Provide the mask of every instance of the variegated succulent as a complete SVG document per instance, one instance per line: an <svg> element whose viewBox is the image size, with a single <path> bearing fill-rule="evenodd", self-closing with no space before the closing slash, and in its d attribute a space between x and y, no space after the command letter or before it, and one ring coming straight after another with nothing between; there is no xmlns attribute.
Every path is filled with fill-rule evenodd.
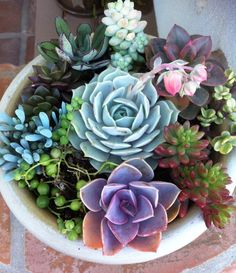
<svg viewBox="0 0 236 273"><path fill-rule="evenodd" d="M120 163L131 158L138 157L146 159L150 164L155 165L155 160L152 159L153 155L153 151L158 145L164 141L163 134L163 128L167 125L173 123L177 120L178 112L173 103L167 100L159 101L157 93L151 81L143 81L119 69L109 67L88 84L77 89L73 90L73 97L77 97L81 98L83 102L81 110L74 112L72 123L74 129L70 133L70 140L73 146L79 150L83 151L85 156L89 158L92 165L97 169L106 161Z"/></svg>
<svg viewBox="0 0 236 273"><path fill-rule="evenodd" d="M104 35L105 29L105 25L101 24L98 26L93 35L90 25L86 24L82 24L78 27L77 32L75 36L71 33L69 28L66 22L62 18L58 17L56 19L56 29L60 39L44 42L42 42L38 47L39 53L48 61L54 63L67 62L73 69L81 71L88 70L95 70L107 66L110 62L108 58L105 57L105 54L108 48L108 38Z"/></svg>
<svg viewBox="0 0 236 273"><path fill-rule="evenodd" d="M168 222L167 210L171 210L180 191L177 186L171 183L159 181L152 181L154 174L152 169L144 160L138 159L133 159L123 163L114 170L109 177L108 180L101 178L96 179L89 183L80 190L80 197L85 206L90 210L85 216L83 226L83 238L85 245L91 248L103 248L103 255L113 255L119 251L127 245L135 249L142 251L156 252L160 243L162 231L166 230ZM178 212L178 207L175 206L175 218Z"/></svg>

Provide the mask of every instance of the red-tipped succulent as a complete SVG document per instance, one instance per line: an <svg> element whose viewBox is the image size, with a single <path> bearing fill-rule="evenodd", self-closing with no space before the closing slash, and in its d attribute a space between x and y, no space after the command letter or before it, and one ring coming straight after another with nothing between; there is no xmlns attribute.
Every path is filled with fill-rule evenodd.
<svg viewBox="0 0 236 273"><path fill-rule="evenodd" d="M85 245L91 248L103 248L104 255L113 255L119 251L127 245L138 250L155 252L160 244L161 236L162 231L166 230L168 222L168 215L173 220L178 213L179 205L177 201L177 197L180 191L176 185L166 182L152 181L154 174L152 169L144 160L138 159L132 159L121 164L113 171L107 180L102 178L94 180L81 189L81 199L84 204L90 211L86 214L83 224L83 238Z"/></svg>
<svg viewBox="0 0 236 273"><path fill-rule="evenodd" d="M209 152L206 148L210 141L203 139L204 133L199 131L199 126L195 125L191 127L189 121L187 121L182 125L178 123L178 122L165 127L164 130L164 134L165 142L159 145L154 151L161 157L158 161L159 167L164 168L177 168L180 164L187 165L192 165L196 163L196 161L207 160Z"/></svg>
<svg viewBox="0 0 236 273"><path fill-rule="evenodd" d="M228 221L230 217L230 213L232 209L230 202L232 202L233 198L230 193L226 186L232 182L230 178L220 164L213 165L213 161L209 161L205 164L199 162L192 166L181 166L171 171L175 182L182 191L178 197L183 206L189 198L191 200L203 211L203 216L207 227L210 227L212 224L222 229ZM184 214L179 216L185 216L186 212ZM183 207L179 210L182 211Z"/></svg>

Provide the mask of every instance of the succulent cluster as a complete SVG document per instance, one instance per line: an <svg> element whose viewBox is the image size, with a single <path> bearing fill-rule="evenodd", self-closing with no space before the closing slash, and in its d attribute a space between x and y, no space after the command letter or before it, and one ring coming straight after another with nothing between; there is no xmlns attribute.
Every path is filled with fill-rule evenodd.
<svg viewBox="0 0 236 273"><path fill-rule="evenodd" d="M39 86L35 88L29 87L25 89L23 95L21 96L22 102L22 106L27 119L30 119L32 116L37 115L41 112L47 113L48 117L52 116L51 115L53 111L54 112L58 113L61 103L62 99L61 101L60 91L56 88L49 88L49 89L42 85Z"/></svg>
<svg viewBox="0 0 236 273"><path fill-rule="evenodd" d="M177 60L182 60L187 62L191 66L202 65L206 67L207 76L206 78L202 70L200 74L202 79L199 86L192 83L187 86L190 93L194 93L191 90L195 91L193 96L186 96L183 98L178 95L175 96L175 102L181 111L180 116L188 120L193 120L198 115L200 108L206 106L209 100L209 89L214 86L222 85L226 82L226 78L224 74L223 60L218 60L211 51L212 45L211 38L208 36L194 35L190 36L182 27L175 25L169 33L166 40L161 38L155 38L151 40L145 51L146 54L147 64L151 70L152 69L157 58L161 58L163 63L170 63ZM163 83L157 81L156 87L160 96L169 96L168 92L167 92ZM175 77L174 81L180 82L180 77ZM222 66L219 64L222 63Z"/></svg>
<svg viewBox="0 0 236 273"><path fill-rule="evenodd" d="M215 125L222 126L224 123L226 126L224 131L222 131L220 135L213 135L213 138L211 140L211 145L213 146L214 150L222 154L227 154L231 152L234 146L236 146L236 138L235 134L236 122L236 101L233 95L233 86L235 82L236 78L235 73L232 69L228 69L224 72L227 79L226 84L217 86L214 89L213 98L209 106L203 107L201 108L201 112L197 118L199 120L202 127L209 127Z"/></svg>
<svg viewBox="0 0 236 273"><path fill-rule="evenodd" d="M190 123L187 121L182 125L178 123L172 124L164 128L164 134L165 142L159 145L154 151L161 157L158 161L158 165L162 168L175 168L181 165L194 165L198 161L202 161L208 158L209 151L206 149L209 143L208 140L201 138L204 136L204 132L199 132L199 126L197 125L190 127Z"/></svg>
<svg viewBox="0 0 236 273"><path fill-rule="evenodd" d="M163 142L163 128L167 125L176 122L177 118L178 112L174 105L169 101L158 101L158 96L155 89L150 80L145 83L131 75L117 68L109 67L96 78L86 85L73 90L73 98L79 97L83 102L80 112L75 110L72 123L74 130L71 130L70 141L75 148L83 151L85 156L89 158L92 165L97 169L106 161L114 162L118 164L128 159L138 157L146 159L150 164L155 165L155 160L152 159L153 151L157 145Z"/></svg>
<svg viewBox="0 0 236 273"><path fill-rule="evenodd" d="M61 62L65 62L69 64L74 70L82 71L87 70L95 70L107 66L109 63L109 59L104 56L106 52L108 47L108 38L104 36L105 27L102 23L98 26L93 35L90 25L86 24L82 24L78 27L77 32L75 36L71 33L69 28L66 22L62 18L58 17L56 19L56 30L59 36L58 40L54 41L54 40L40 43L38 47L39 53L48 61L57 64Z"/></svg>
<svg viewBox="0 0 236 273"><path fill-rule="evenodd" d="M115 2L108 3L108 8L104 12L106 17L102 18L102 22L107 26L106 29L105 34L109 39L109 43L112 47L115 53L111 55L112 65L121 69L125 71L130 71L133 67L133 62L144 62L144 59L142 55L149 41L147 35L143 31L146 26L147 22L145 21L140 21L142 15L141 11L135 10L134 7L134 3L129 0L119 0Z"/></svg>
<svg viewBox="0 0 236 273"><path fill-rule="evenodd" d="M44 148L49 148L53 146L52 135L52 130L48 116L44 112L40 112L38 116L34 116L29 122L26 122L26 116L23 108L20 104L15 112L16 116L15 117L11 117L6 114L2 113L0 115L0 139L2 143L0 151L1 167L6 173L6 179L10 180L14 178L17 172L15 171L19 168L24 172L25 170L24 165L22 169L22 164L30 165L40 160L40 156L43 152Z"/></svg>
<svg viewBox="0 0 236 273"><path fill-rule="evenodd" d="M181 166L173 170L172 174L178 186L182 191L179 196L180 201L184 201L187 199L194 201L196 205L200 207L203 211L203 215L209 228L213 222L215 226L222 228L229 220L230 214L225 212L229 212L232 208L227 204L233 199L229 192L226 188L227 185L231 183L231 180L225 171L220 164L213 165L212 161L208 161L205 165L201 161L192 166Z"/></svg>
<svg viewBox="0 0 236 273"><path fill-rule="evenodd" d="M72 88L74 88L80 85L80 81L82 80L80 75L77 71L70 69L69 68L66 62L64 62L60 66L56 64L52 63L48 63L45 65L37 65L33 66L34 71L35 75L34 76L30 76L29 78L32 83L31 85L32 89L36 89L37 87L42 86L48 89L48 90L53 89L58 89L60 92L60 97L65 101L70 102L71 97L72 93Z"/></svg>
<svg viewBox="0 0 236 273"><path fill-rule="evenodd" d="M166 230L168 222L167 212L175 202L180 191L174 184L166 182L152 181L154 174L152 169L144 160L138 159L133 159L123 163L112 172L107 180L102 178L94 180L81 189L81 199L84 204L90 211L85 215L83 227L83 238L85 245L94 248L103 248L104 255L113 255L119 251L127 245L141 251L150 251L155 252L159 245L161 238L161 232Z"/></svg>

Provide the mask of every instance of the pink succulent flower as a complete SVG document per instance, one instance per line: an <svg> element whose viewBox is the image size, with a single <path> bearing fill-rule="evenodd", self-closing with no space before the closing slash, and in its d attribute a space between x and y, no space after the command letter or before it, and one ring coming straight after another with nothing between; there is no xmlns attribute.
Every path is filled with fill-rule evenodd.
<svg viewBox="0 0 236 273"><path fill-rule="evenodd" d="M183 86L183 94L189 96L193 96L195 93L197 89L198 87L199 89L199 84L197 82L191 81L186 82Z"/></svg>
<svg viewBox="0 0 236 273"><path fill-rule="evenodd" d="M193 81L200 83L207 80L207 75L206 66L202 65L203 64L200 64L196 65L190 75Z"/></svg>
<svg viewBox="0 0 236 273"><path fill-rule="evenodd" d="M174 96L180 91L182 87L182 83L183 75L180 71L170 71L169 73L168 71L164 77L164 83L166 91L173 96Z"/></svg>

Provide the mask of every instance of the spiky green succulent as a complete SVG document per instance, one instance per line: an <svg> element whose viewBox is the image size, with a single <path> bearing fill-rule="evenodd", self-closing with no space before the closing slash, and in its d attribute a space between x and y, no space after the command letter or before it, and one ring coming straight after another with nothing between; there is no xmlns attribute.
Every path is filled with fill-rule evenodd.
<svg viewBox="0 0 236 273"><path fill-rule="evenodd" d="M44 112L48 114L48 116L51 116L51 113L54 112L58 113L58 110L60 107L62 99L59 90L56 88L51 88L49 89L43 86L39 86L35 89L30 87L25 90L22 96L22 105L27 119L28 119L33 116L37 115L41 112Z"/></svg>
<svg viewBox="0 0 236 273"><path fill-rule="evenodd" d="M158 161L159 166L162 168L175 168L182 164L195 164L196 161L203 160L207 159L208 155L208 150L205 148L209 145L209 141L201 138L204 136L204 132L199 131L199 126L195 125L191 127L189 121L187 121L182 125L178 123L172 124L164 128L164 136L165 142L159 145L154 151L159 155L160 159Z"/></svg>
<svg viewBox="0 0 236 273"><path fill-rule="evenodd" d="M206 223L208 226L212 223L220 226L225 224L225 208L228 207L228 202L232 201L232 197L229 192L229 190L225 187L232 182L230 178L221 164L215 164L214 166L212 161L208 161L206 164L199 162L192 166L184 166L182 165L172 171L172 174L176 184L182 191L179 197L180 201L182 202L188 199L194 201L196 205L202 209L205 219ZM214 207L217 208L217 215L218 213L217 221L214 221L215 214L214 216L215 211L209 209Z"/></svg>
<svg viewBox="0 0 236 273"><path fill-rule="evenodd" d="M67 62L73 69L81 71L88 70L95 70L104 67L108 65L110 61L105 55L107 51L108 47L108 38L104 35L105 31L105 26L102 24L98 25L93 35L91 28L89 24L81 24L78 28L75 36L71 33L69 28L66 22L62 18L58 17L56 19L56 29L59 36L58 40L55 40L43 42L38 46L39 53L48 61L54 63Z"/></svg>
<svg viewBox="0 0 236 273"><path fill-rule="evenodd" d="M213 225L221 229L223 228L229 223L232 212L236 209L233 206L224 204L210 204L208 205L202 209L204 219L207 227L209 228Z"/></svg>

